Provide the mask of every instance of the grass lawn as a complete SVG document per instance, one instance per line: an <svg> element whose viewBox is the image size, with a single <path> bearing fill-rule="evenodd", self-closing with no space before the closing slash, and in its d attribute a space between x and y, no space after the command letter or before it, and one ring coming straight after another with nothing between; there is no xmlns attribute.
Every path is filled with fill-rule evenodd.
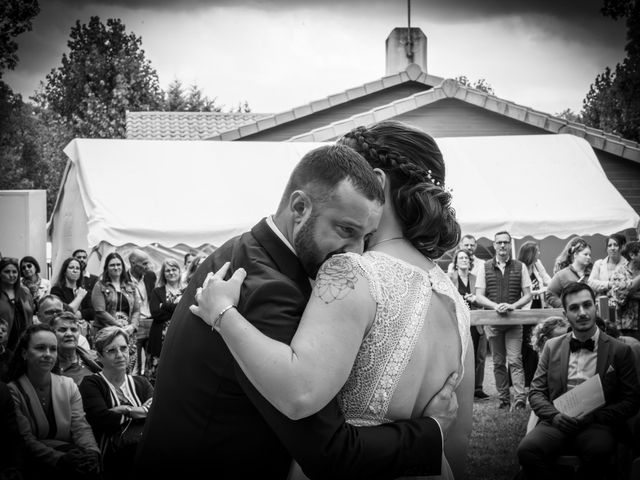
<svg viewBox="0 0 640 480"><path fill-rule="evenodd" d="M493 376L493 366L489 355L486 361L484 391L492 397L485 400L474 402L473 413L473 427L470 442L468 461L468 479L473 480L511 480L520 471L516 453L517 446L525 434L531 409L527 406L525 410L510 412L498 409L498 399Z"/></svg>
<svg viewBox="0 0 640 480"><path fill-rule="evenodd" d="M470 442L468 464L469 480L510 480L518 473L519 467L516 455L516 450L520 441L524 436L528 419L530 414L530 409L509 412L502 410L498 410L498 401L497 396L492 395L492 398L474 403L473 414L474 422Z"/></svg>

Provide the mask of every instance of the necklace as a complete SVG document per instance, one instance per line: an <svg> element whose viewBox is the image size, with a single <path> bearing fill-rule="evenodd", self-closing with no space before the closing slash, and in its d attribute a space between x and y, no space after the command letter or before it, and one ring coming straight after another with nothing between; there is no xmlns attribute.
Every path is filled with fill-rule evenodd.
<svg viewBox="0 0 640 480"><path fill-rule="evenodd" d="M398 236L400 237L394 237L386 239L384 239L372 245L370 245L369 244L368 249L370 249L383 243L388 242L394 240L402 240L406 239L402 236Z"/></svg>
<svg viewBox="0 0 640 480"><path fill-rule="evenodd" d="M43 386L35 386L36 393L41 404L43 408L44 410L45 408L46 411L49 400L50 394L50 384Z"/></svg>

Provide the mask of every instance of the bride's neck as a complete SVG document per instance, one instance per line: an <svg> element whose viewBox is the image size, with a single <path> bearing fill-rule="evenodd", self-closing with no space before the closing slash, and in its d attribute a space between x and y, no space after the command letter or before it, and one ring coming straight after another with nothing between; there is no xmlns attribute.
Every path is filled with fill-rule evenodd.
<svg viewBox="0 0 640 480"><path fill-rule="evenodd" d="M393 209L385 207L382 214L381 219L379 223L378 228L369 241L370 249L375 250L383 250L389 247L389 239L399 239L403 238L403 231L400 222L393 211ZM398 242L390 242L394 244Z"/></svg>

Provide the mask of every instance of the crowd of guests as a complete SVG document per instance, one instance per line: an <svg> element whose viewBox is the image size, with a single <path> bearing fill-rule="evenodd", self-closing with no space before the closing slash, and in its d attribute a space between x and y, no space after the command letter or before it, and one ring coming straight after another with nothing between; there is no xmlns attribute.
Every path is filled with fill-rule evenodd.
<svg viewBox="0 0 640 480"><path fill-rule="evenodd" d="M181 264L173 259L163 260L157 276L149 254L135 249L128 255L129 269L119 253L113 251L104 258L102 275L96 276L86 273L87 252L79 249L65 260L51 282L41 277L39 263L32 257L0 259L0 437L0 478L28 478L63 477L71 479L129 478L136 448L152 401L153 389L163 342L173 312L188 282L204 257L190 251Z"/></svg>
<svg viewBox="0 0 640 480"><path fill-rule="evenodd" d="M157 273L149 254L137 249L128 254L129 269L120 253L112 252L105 256L100 277L86 272L87 252L80 248L64 261L51 282L42 277L39 263L32 257L0 258L0 427L3 431L0 464L0 478L11 478L12 472L21 472L23 478L39 478L47 472L63 473L70 478L127 478L135 450L151 402L164 339L174 311L184 289L204 257L190 251L182 263L170 258L163 261ZM581 237L572 238L558 255L551 276L541 262L538 242L525 242L514 257L512 236L506 231L496 233L493 244L495 256L487 260L476 257L477 240L471 235L464 235L448 267L450 278L471 309L490 309L505 315L516 309L563 308L562 291L575 282L587 284L595 295L608 298L609 334L640 340L638 323L640 300L640 243L616 234L607 238L607 257L592 262L590 245ZM500 409L524 409L545 341L566 333L568 325L564 317L552 317L536 325L509 325L471 326L471 334L475 355L475 398L489 398L483 389L485 358L491 352Z"/></svg>
<svg viewBox="0 0 640 480"><path fill-rule="evenodd" d="M607 257L592 262L591 247L581 236L570 239L557 257L550 276L541 261L539 243L529 240L520 246L517 256L512 255L513 242L510 234L504 231L495 233L493 245L496 256L490 259L476 258L477 241L473 235L465 235L453 255L448 272L454 284L471 309L490 309L504 315L515 309L562 308L561 291L571 282L587 283L598 297L605 297L609 309L601 314L607 317L622 335L640 340L640 331L638 326L640 299L640 241L628 241L623 234L612 234L606 240ZM484 326L471 326L471 334L476 356L476 380L475 397L480 400L488 397L483 388L485 357L491 351L495 379L500 398L500 409L524 409L526 405L526 394L537 368L539 356L531 344L534 325ZM513 403L510 392L512 387L514 392Z"/></svg>

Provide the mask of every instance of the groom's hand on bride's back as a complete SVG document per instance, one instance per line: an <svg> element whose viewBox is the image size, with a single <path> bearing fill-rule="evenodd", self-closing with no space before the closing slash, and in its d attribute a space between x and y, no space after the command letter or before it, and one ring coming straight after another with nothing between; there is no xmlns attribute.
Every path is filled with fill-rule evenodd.
<svg viewBox="0 0 640 480"><path fill-rule="evenodd" d="M445 436L454 422L456 418L458 407L457 397L455 391L458 377L458 373L454 372L449 376L441 390L432 398L423 411L423 416L431 417L437 420Z"/></svg>

